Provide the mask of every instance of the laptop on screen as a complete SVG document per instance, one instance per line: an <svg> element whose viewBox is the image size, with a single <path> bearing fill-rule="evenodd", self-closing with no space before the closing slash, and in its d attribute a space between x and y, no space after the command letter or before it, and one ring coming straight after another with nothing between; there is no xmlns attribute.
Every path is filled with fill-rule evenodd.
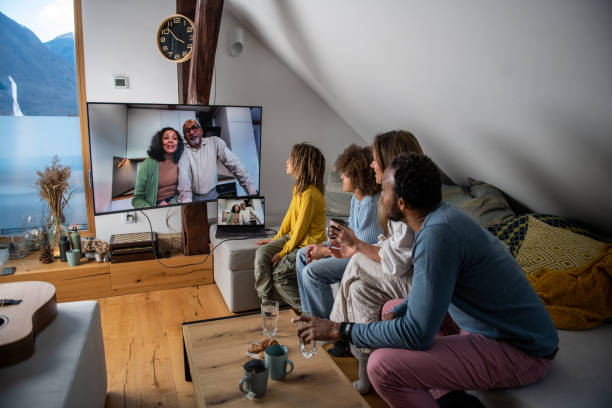
<svg viewBox="0 0 612 408"><path fill-rule="evenodd" d="M266 237L265 220L265 203L264 197L259 196L255 197L217 198L217 226L215 238L247 238Z"/></svg>

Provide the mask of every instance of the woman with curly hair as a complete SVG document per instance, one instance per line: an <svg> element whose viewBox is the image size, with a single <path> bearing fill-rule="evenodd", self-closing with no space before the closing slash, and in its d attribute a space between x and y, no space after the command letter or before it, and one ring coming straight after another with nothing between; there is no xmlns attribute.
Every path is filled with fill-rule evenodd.
<svg viewBox="0 0 612 408"><path fill-rule="evenodd" d="M239 204L234 204L232 207L227 219L227 224L233 225L242 224L240 220L239 214L241 209Z"/></svg>
<svg viewBox="0 0 612 408"><path fill-rule="evenodd" d="M330 315L330 319L337 322L351 321L364 323L380 320L380 315L383 305L389 300L407 297L410 290L413 272L412 257L412 248L414 241L414 232L404 223L389 220L384 207L379 202L378 211L379 222L385 233L379 237L378 242L374 244L364 241L351 229L337 224L338 231L337 238L341 245L331 251L336 258L350 258ZM394 157L403 153L414 153L422 155L423 151L417 139L410 131L396 130L376 135L372 146L373 152L373 159L371 164L377 184L381 184L384 171L391 163ZM368 392L370 386L366 369L370 349L358 350L350 350L359 360L359 380L353 384L362 393ZM336 356L350 355L347 349L349 345L343 340L337 340L329 352Z"/></svg>
<svg viewBox="0 0 612 408"><path fill-rule="evenodd" d="M254 266L255 286L261 301L272 300L273 288L295 310L300 312L302 308L297 284L295 259L299 248L312 244L318 244L324 242L326 237L326 229L324 187L325 158L319 149L307 143L295 144L286 163L286 173L295 179L291 203L277 234L271 239L265 239L257 242L258 248L256 252Z"/></svg>
<svg viewBox="0 0 612 408"><path fill-rule="evenodd" d="M372 160L372 149L368 147L361 147L354 144L346 148L335 162L335 170L341 177L343 191L352 193L348 227L352 229L360 240L370 243L376 243L378 235L383 232L377 220L377 211L380 194L380 186L376 182L374 174L369 167ZM342 280L343 274L350 258L336 258L332 256L329 241L322 244L311 244L299 250L296 262L297 277L302 305L302 310L314 316L328 319L332 309L334 301L331 285Z"/></svg>
<svg viewBox="0 0 612 408"><path fill-rule="evenodd" d="M147 154L150 156L139 165L132 204L134 208L140 208L160 206L171 204L177 204L178 162L184 150L184 145L176 130L170 127L164 127L153 136Z"/></svg>

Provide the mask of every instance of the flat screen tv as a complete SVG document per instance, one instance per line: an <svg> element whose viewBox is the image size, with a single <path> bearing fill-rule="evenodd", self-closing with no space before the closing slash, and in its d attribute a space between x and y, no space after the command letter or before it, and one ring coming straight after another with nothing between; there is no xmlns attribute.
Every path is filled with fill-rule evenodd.
<svg viewBox="0 0 612 408"><path fill-rule="evenodd" d="M260 194L260 171L262 106L163 105L159 104L87 102L87 108L91 169L90 177L93 193L95 215L129 211L136 209L165 207L199 201L213 201L220 197L252 196Z"/></svg>

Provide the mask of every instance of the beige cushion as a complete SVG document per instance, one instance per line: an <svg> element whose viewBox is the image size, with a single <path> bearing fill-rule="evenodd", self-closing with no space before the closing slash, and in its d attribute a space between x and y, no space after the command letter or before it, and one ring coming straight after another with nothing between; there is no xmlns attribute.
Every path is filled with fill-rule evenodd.
<svg viewBox="0 0 612 408"><path fill-rule="evenodd" d="M578 234L566 229L553 227L529 215L528 228L523 242L517 254L516 258L523 271L528 274L534 273L543 268L562 270L576 267L585 264L599 254L605 244L583 235Z"/></svg>
<svg viewBox="0 0 612 408"><path fill-rule="evenodd" d="M442 185L442 196L445 201L455 204L471 216L477 222L481 225L485 226L502 223L516 216L500 190L489 184L469 178L470 187L464 187L456 185Z"/></svg>
<svg viewBox="0 0 612 408"><path fill-rule="evenodd" d="M330 171L327 175L325 189L326 211L326 216L337 217L348 217L350 213L350 208L352 193L343 192L341 179L334 171Z"/></svg>

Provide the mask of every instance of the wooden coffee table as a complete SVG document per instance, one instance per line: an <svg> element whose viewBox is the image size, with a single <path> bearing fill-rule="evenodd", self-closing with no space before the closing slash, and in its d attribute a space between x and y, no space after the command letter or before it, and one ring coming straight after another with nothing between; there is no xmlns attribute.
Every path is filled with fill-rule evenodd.
<svg viewBox="0 0 612 408"><path fill-rule="evenodd" d="M249 342L263 340L261 313L195 322L187 322L183 324L183 333L186 356L186 376L191 375L196 395L198 407L243 407L251 404L269 407L306 407L313 408L336 407L370 407L352 384L323 349L319 348L316 355L310 359L303 358L299 350L299 342L296 332L296 325L290 321L295 314L288 310L282 310L279 317L277 340L288 347L290 360L294 362L295 368L293 372L280 381L269 379L265 397L250 401L238 388L238 384L243 375L242 365L251 359L245 354Z"/></svg>

